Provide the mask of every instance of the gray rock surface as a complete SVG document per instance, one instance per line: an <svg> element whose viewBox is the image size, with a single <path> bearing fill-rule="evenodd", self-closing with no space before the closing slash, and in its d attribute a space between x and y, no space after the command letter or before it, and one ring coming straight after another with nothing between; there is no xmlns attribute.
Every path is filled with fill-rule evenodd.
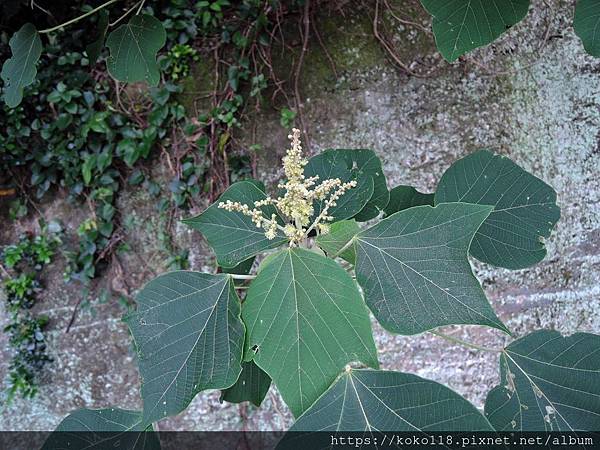
<svg viewBox="0 0 600 450"><path fill-rule="evenodd" d="M320 49L317 44L312 44L302 85L305 96L304 116L314 152L327 147L374 148L382 157L389 185L410 184L424 191L432 191L444 170L456 159L484 146L509 157L556 188L562 216L551 238L547 240L548 256L541 264L529 269L511 272L472 262L492 304L517 337L540 328L552 328L568 334L579 330L600 333L600 152L597 145L600 132L600 61L587 56L571 29L572 1L534 2L528 18L491 47L471 53L465 62L451 66L439 61L429 37L413 28L396 28L394 34L400 55L411 68L430 63L436 71L426 79L409 76L391 66L372 36L369 18L346 16L326 37L341 76L332 81ZM140 407L137 370L126 327L119 321L124 310L116 303L98 304L83 310L69 334L63 332L82 289L62 283L60 263L46 276L48 289L39 307L51 315L50 347L55 358L34 401L17 400L0 414L0 430L52 430L67 413L79 407ZM411 337L392 336L374 324L382 368L409 371L448 385L481 407L490 388L498 383L497 355L463 348L431 335ZM218 403L218 392L199 395L184 414L159 422L160 430L283 429L291 423L290 414L273 388L261 409ZM123 255L126 283L135 289L161 269L161 253L155 239L156 214L141 192L130 192L120 200L138 226L127 235L136 255ZM258 140L264 147L259 169L270 180L278 178L277 164L287 145L286 132L280 127L276 111L266 111L258 119ZM198 235L178 226L178 243L191 246L190 260L194 269L212 269L211 254ZM506 339L496 331L477 327L452 327L446 333L490 347L500 347ZM73 209L59 199L44 205L46 213L76 226ZM112 287L123 275L113 266L99 282ZM6 350L0 367L0 377L5 375L8 357ZM19 231L2 231L3 240ZM426 17L418 13L415 20L427 23ZM325 27L333 19L321 19Z"/></svg>

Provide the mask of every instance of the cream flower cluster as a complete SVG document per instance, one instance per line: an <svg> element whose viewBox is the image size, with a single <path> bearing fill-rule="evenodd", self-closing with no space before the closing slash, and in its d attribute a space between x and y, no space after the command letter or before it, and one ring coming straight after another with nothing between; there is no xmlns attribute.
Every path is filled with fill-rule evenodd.
<svg viewBox="0 0 600 450"><path fill-rule="evenodd" d="M294 129L289 137L292 142L283 159L283 165L286 181L277 186L285 192L283 197L274 198L268 197L266 199L254 202L252 210L248 205L228 200L219 203L218 207L230 211L239 212L250 217L256 226L265 230L265 236L269 239L274 239L277 235L277 231L281 230L293 246L299 245L313 229L317 228L321 234L326 234L329 230L329 226L326 222L332 221L333 217L327 214L331 208L335 207L339 198L348 190L356 186L356 181L344 182L337 178L324 180L317 184L319 176L305 178L304 168L308 161L302 156L302 149L299 129ZM261 208L268 205L275 206L288 222L284 227L278 223L276 213L270 217L265 217ZM314 214L313 201L322 201L321 211L311 224L310 220Z"/></svg>

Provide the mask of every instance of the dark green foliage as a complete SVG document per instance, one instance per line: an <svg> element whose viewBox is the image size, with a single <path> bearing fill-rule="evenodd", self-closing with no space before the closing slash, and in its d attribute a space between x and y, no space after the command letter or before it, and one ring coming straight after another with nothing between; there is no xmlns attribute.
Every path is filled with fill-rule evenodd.
<svg viewBox="0 0 600 450"><path fill-rule="evenodd" d="M390 190L390 200L384 210L385 215L388 216L395 213L412 207L425 205L434 206L434 194L428 194L422 193L410 186L400 185Z"/></svg>
<svg viewBox="0 0 600 450"><path fill-rule="evenodd" d="M37 392L37 374L51 358L47 355L45 338L43 331L49 319L45 316L34 318L28 315L18 321L13 321L4 328L4 332L9 334L9 343L14 350L15 354L9 366L7 396L6 402L10 403L17 393L26 398L33 398Z"/></svg>
<svg viewBox="0 0 600 450"><path fill-rule="evenodd" d="M35 269L40 269L44 264L48 264L55 251L57 246L60 242L59 237L55 234L47 233L46 227L43 227L44 230L42 234L34 236L27 234L22 235L17 243L6 246L2 252L2 256L5 266L10 269L15 267L20 263L24 263Z"/></svg>
<svg viewBox="0 0 600 450"><path fill-rule="evenodd" d="M258 407L260 406L266 395L271 384L271 378L252 361L242 363L242 371L236 383L229 388L222 391L221 397L220 401L226 401L232 403L239 403L247 401Z"/></svg>
<svg viewBox="0 0 600 450"><path fill-rule="evenodd" d="M26 398L31 398L36 394L38 373L51 358L47 355L45 338L43 331L49 320L46 316L34 317L28 310L33 307L36 301L36 296L41 287L39 279L39 273L44 266L50 263L60 239L56 234L49 233L46 226L42 226L42 234L35 236L25 235L21 237L17 243L5 247L2 253L2 265L12 271L13 276L5 279L2 286L6 297L6 309L9 314L10 321L3 331L9 335L9 343L13 351L13 356L9 366L6 394L6 402L10 402L18 393Z"/></svg>
<svg viewBox="0 0 600 450"><path fill-rule="evenodd" d="M555 431L597 431L600 426L600 336L587 333L577 333L570 336L562 336L557 331L539 330L515 341L503 349L499 358L500 368L500 384L490 391L485 403L485 414L496 430L511 432L550 430Z"/></svg>
<svg viewBox="0 0 600 450"><path fill-rule="evenodd" d="M600 37L597 32L600 21L600 2L593 0L578 0L576 4L574 20L573 26L576 33L581 40L586 51L590 54L596 57L600 57Z"/></svg>
<svg viewBox="0 0 600 450"><path fill-rule="evenodd" d="M471 255L486 263L511 269L519 269L528 267L541 261L547 255L543 240L549 237L560 216L560 208L556 205L557 197L556 192L546 183L528 172L503 155L496 155L486 150L480 150L457 161L444 173L438 185L435 195L435 204L458 201L493 206L493 211L476 233L469 249Z"/></svg>
<svg viewBox="0 0 600 450"><path fill-rule="evenodd" d="M15 107L21 102L23 95L23 89L34 81L36 74L36 64L41 54L42 48L41 40L37 31L32 24L27 23L16 33L12 37L9 43L12 51L12 57L4 62L2 69L1 76L4 81L4 100L9 107Z"/></svg>
<svg viewBox="0 0 600 450"><path fill-rule="evenodd" d="M453 0L420 0L424 7L433 17L433 29L438 49L447 61L451 62L471 50L488 44L492 42L508 29L520 21L527 13L529 6L529 0L495 0L475 1Z"/></svg>
<svg viewBox="0 0 600 450"><path fill-rule="evenodd" d="M96 449L101 450L116 449L139 450L161 450L160 441L157 434L153 432L152 427L146 427L142 424L140 412L115 408L105 409L80 409L70 414L62 420L56 429L57 433L50 434L41 450L60 450L64 449L81 450L89 450Z"/></svg>
<svg viewBox="0 0 600 450"><path fill-rule="evenodd" d="M6 295L7 309L11 312L15 313L19 311L19 309L31 308L34 303L33 296L35 292L39 287L39 284L32 275L22 273L17 277L8 279L4 283L4 288Z"/></svg>

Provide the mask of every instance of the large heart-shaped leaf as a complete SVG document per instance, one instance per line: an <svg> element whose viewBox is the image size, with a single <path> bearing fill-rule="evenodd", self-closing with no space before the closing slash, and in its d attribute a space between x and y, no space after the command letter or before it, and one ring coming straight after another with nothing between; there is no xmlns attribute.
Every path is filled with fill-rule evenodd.
<svg viewBox="0 0 600 450"><path fill-rule="evenodd" d="M542 238L547 238L560 216L560 210L556 203L556 192L540 179L532 175L504 156L495 155L488 151L481 150L457 161L442 176L435 194L435 203L456 202L464 202L495 206L494 210L477 232L470 249L470 254L481 261L497 266L513 269L518 269L528 267L542 260L547 255Z"/></svg>
<svg viewBox="0 0 600 450"><path fill-rule="evenodd" d="M362 149L329 149L310 159L305 168L305 175L309 177L318 175L320 180L338 178L344 182L356 180L358 185L344 194L337 203L336 207L330 209L330 215L334 217L336 221L354 217L361 222L373 218L386 206L389 199L385 176L382 169L380 160L372 150ZM316 215L321 211L322 204L316 201L315 206Z"/></svg>
<svg viewBox="0 0 600 450"><path fill-rule="evenodd" d="M600 26L600 3L596 0L577 0L573 25L575 32L582 42L586 51L593 56L599 57L600 55Z"/></svg>
<svg viewBox="0 0 600 450"><path fill-rule="evenodd" d="M11 38L9 43L13 56L5 61L2 68L1 77L4 82L4 101L10 107L16 107L22 101L23 95L23 89L34 82L37 72L36 65L40 57L42 50L42 43L39 35L34 25L27 23L20 28Z"/></svg>
<svg viewBox="0 0 600 450"><path fill-rule="evenodd" d="M529 0L420 0L424 7L433 17L433 30L438 50L447 61L451 62L470 50L486 45L492 42L508 29L523 19L527 13L529 6Z"/></svg>
<svg viewBox="0 0 600 450"><path fill-rule="evenodd" d="M355 235L359 233L360 229L357 223L353 220L347 220L334 223L330 226L329 234L319 235L316 240L317 245L331 257L336 257L338 256L354 265L356 258L356 254L354 246L348 245Z"/></svg>
<svg viewBox="0 0 600 450"><path fill-rule="evenodd" d="M434 208L427 206L415 207L396 213L355 237L357 256L356 271L357 279L364 291L367 304L383 327L392 332L408 335L420 333L443 325L458 324L474 324L491 326L506 331L505 327L495 314L471 268L467 256L470 244L476 231L492 210L490 206L461 203L440 204Z"/></svg>
<svg viewBox="0 0 600 450"><path fill-rule="evenodd" d="M133 450L159 450L161 446L157 435L152 431L152 427L142 424L141 412L113 408L96 410L83 409L73 412L60 423L54 432L50 434L41 450L101 450L117 448Z"/></svg>
<svg viewBox="0 0 600 450"><path fill-rule="evenodd" d="M142 379L143 422L147 424L167 416L177 414L185 409L198 392L207 389L223 389L232 386L238 378L241 371L242 350L244 337L244 326L240 318L240 301L234 289L232 278L225 274L213 275L188 271L177 271L162 275L149 282L136 297L138 309L125 319L131 330L138 353L140 374Z"/></svg>
<svg viewBox="0 0 600 450"><path fill-rule="evenodd" d="M500 357L501 384L488 393L485 405L485 414L497 431L595 431L600 430L600 336L586 333L578 333L565 338L555 331L540 330L515 341L505 348Z"/></svg>
<svg viewBox="0 0 600 450"><path fill-rule="evenodd" d="M242 315L247 328L244 358L251 359L271 377L294 415L299 415L311 405L328 387L349 362L358 361L376 368L378 364L368 312L353 280L337 263L314 252L299 248L282 250L269 259L249 288L242 310Z"/></svg>
<svg viewBox="0 0 600 450"><path fill-rule="evenodd" d="M238 379L234 385L222 392L221 401L226 401L232 403L240 403L245 401L249 401L256 406L259 407L266 395L271 384L271 378L252 361L242 363L242 371Z"/></svg>
<svg viewBox="0 0 600 450"><path fill-rule="evenodd" d="M132 82L145 81L155 87L160 80L160 74L157 62L157 52L166 44L166 32L161 22L153 16L146 14L140 14L132 17L128 23L122 25L108 35L106 44L110 51L110 55L107 62L108 72L117 80L125 82Z"/></svg>
<svg viewBox="0 0 600 450"><path fill-rule="evenodd" d="M390 192L390 198L388 204L384 210L386 217L400 211L417 206L434 205L434 194L428 194L417 191L414 187L402 185L394 187Z"/></svg>
<svg viewBox="0 0 600 450"><path fill-rule="evenodd" d="M312 432L316 431L339 432L368 432L391 431L395 432L412 431L417 436L439 431L492 431L492 427L482 414L468 401L452 390L438 383L410 374L390 371L370 370L348 370L295 422L290 432ZM284 439L282 445L297 439L307 444L304 448L322 448L309 444L310 434L298 434L292 433L289 439ZM315 440L323 439L320 435Z"/></svg>
<svg viewBox="0 0 600 450"><path fill-rule="evenodd" d="M252 210L255 201L264 200L266 196L265 192L255 183L247 181L242 181L233 184L225 191L216 203L212 205L198 216L184 220L183 222L202 233L216 253L219 266L232 268L253 256L266 250L277 247L289 241L280 231L274 240L268 240L263 229L257 228L250 218L239 212L227 211L218 207L218 203L228 200L248 205ZM276 208L269 205L261 208L265 216L270 218L272 214L277 214Z"/></svg>

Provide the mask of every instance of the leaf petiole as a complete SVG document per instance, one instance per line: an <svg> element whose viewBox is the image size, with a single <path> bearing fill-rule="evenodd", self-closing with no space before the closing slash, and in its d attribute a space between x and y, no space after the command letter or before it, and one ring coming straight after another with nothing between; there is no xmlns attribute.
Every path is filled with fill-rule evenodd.
<svg viewBox="0 0 600 450"><path fill-rule="evenodd" d="M77 22L82 19L91 15L112 4L120 0L109 0L103 4L77 17L54 27L38 31L40 34L44 34L52 32Z"/></svg>
<svg viewBox="0 0 600 450"><path fill-rule="evenodd" d="M142 7L144 2L140 1L136 3L133 6L117 19L113 22L109 24L109 27L114 27L130 14L132 11L139 7L141 8ZM140 12L138 11L139 12L135 14L137 14Z"/></svg>
<svg viewBox="0 0 600 450"><path fill-rule="evenodd" d="M231 274L227 274L230 276L234 279L247 280L251 280L257 277L255 276L257 275L245 275Z"/></svg>
<svg viewBox="0 0 600 450"><path fill-rule="evenodd" d="M330 257L333 259L334 259L339 256L346 250L354 243L354 238L353 238L347 243L334 254Z"/></svg>
<svg viewBox="0 0 600 450"><path fill-rule="evenodd" d="M436 331L430 330L429 332L434 335L454 343L471 348L482 351L496 353L501 353L504 351L501 349L497 349L480 346L476 344L468 342L458 338L441 333Z"/></svg>

